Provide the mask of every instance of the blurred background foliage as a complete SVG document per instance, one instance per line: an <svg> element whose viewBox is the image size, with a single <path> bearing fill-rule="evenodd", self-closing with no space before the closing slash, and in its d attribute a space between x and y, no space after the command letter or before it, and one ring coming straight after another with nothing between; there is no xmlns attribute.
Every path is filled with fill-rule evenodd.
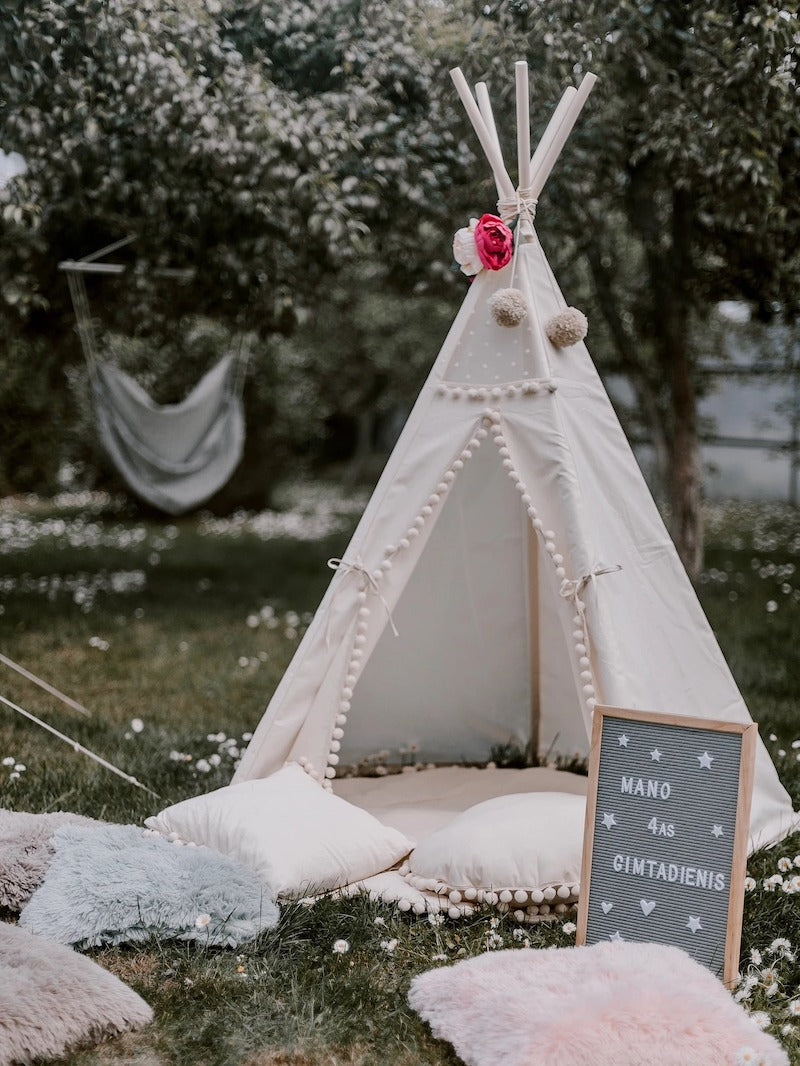
<svg viewBox="0 0 800 1066"><path fill-rule="evenodd" d="M513 60L526 57L531 67L534 140L565 86L591 68L601 79L544 195L540 234L569 300L589 312L594 360L627 376L636 399L634 417L654 442L681 552L692 570L702 545L697 400L703 381L697 370L719 300L745 299L762 319L796 320L800 288L800 142L797 71L800 26L796 12L762 0L705 2L456 0L446 5L427 0L85 0L1 0L0 10L0 148L23 153L29 169L0 190L0 491L51 491L65 461L90 485L114 481L96 447L67 285L56 264L130 233L137 241L117 255L129 268L121 278L90 279L89 295L110 353L160 399L179 399L221 352L247 334L253 347L246 390L249 444L241 469L214 505L218 510L267 504L275 481L304 467L344 462L350 479L372 476L432 362L466 287L451 265L451 235L470 215L493 209L494 191L446 72L459 63L470 80L488 79L508 159L513 159ZM193 267L190 284L155 279L153 266Z"/></svg>

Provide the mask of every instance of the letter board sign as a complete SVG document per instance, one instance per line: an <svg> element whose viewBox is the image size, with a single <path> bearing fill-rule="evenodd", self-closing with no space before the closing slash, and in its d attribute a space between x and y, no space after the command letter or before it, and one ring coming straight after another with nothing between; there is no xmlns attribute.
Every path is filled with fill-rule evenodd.
<svg viewBox="0 0 800 1066"><path fill-rule="evenodd" d="M737 977L757 726L598 706L594 712L577 935L578 945L612 940L649 941L679 946L730 985Z"/></svg>

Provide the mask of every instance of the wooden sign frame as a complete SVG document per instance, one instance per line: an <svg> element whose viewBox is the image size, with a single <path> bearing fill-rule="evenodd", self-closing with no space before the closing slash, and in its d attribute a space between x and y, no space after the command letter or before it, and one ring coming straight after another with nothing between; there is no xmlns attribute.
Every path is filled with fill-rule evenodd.
<svg viewBox="0 0 800 1066"><path fill-rule="evenodd" d="M758 728L755 722L744 723L704 719L673 714L642 711L612 707L596 706L594 710L590 757L576 941L578 945L586 945L590 906L592 899L592 862L597 828L596 824L598 785L604 771L602 745L604 723L610 719L686 729L741 735L741 746L731 868L729 872L727 918L722 979L731 988L738 978L738 970L750 819Z"/></svg>

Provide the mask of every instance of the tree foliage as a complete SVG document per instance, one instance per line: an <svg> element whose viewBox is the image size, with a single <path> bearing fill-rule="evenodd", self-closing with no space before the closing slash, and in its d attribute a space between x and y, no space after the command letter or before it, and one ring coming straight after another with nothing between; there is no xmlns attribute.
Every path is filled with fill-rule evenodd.
<svg viewBox="0 0 800 1066"><path fill-rule="evenodd" d="M29 171L0 191L0 309L4 330L32 341L45 338L66 366L79 360L66 286L56 264L133 231L139 265L191 265L197 273L191 287L167 286L146 269L90 285L90 298L106 324L116 332L147 337L168 363L174 356L186 315L199 313L266 336L293 328L297 312L318 298L328 276L368 257L393 264L404 285L429 266L421 241L432 217L442 213L455 168L456 144L437 98L433 63L416 45L423 2L403 0L386 20L384 4L291 3L283 5L180 3L175 0L47 0L35 6L12 0L0 8L0 46L5 86L0 114L0 145L23 152ZM260 344L252 365L250 393L262 396L279 378L280 346ZM254 455L274 453L281 421L270 408L251 421ZM192 359L181 359L183 387L190 386ZM46 476L43 468L35 478L19 476L18 488L30 487ZM152 360L135 368L152 377ZM174 364L164 366L165 377L175 381Z"/></svg>

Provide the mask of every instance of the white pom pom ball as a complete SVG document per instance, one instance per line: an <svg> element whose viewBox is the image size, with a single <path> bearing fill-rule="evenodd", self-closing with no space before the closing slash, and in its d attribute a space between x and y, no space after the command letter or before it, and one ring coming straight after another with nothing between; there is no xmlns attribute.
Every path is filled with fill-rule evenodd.
<svg viewBox="0 0 800 1066"><path fill-rule="evenodd" d="M505 288L498 290L489 297L488 302L489 309L494 319L499 325L510 328L517 326L527 317L528 311L524 295L520 290L513 288Z"/></svg>
<svg viewBox="0 0 800 1066"><path fill-rule="evenodd" d="M551 343L557 348L564 348L576 344L584 339L588 331L588 321L585 315L575 307L569 307L548 320L545 325L545 331Z"/></svg>

